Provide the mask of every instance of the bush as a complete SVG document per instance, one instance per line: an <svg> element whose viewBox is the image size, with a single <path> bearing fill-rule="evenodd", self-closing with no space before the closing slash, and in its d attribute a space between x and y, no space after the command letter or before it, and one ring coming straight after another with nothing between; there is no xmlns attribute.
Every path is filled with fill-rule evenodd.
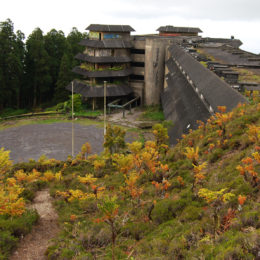
<svg viewBox="0 0 260 260"><path fill-rule="evenodd" d="M15 247L18 240L18 238L14 237L11 233L10 231L0 231L0 259L7 259L10 251Z"/></svg>
<svg viewBox="0 0 260 260"><path fill-rule="evenodd" d="M19 217L7 218L2 216L0 219L0 230L7 230L11 232L11 234L18 237L18 236L25 235L30 232L32 227L37 221L39 217L39 216L36 210L27 210L23 215Z"/></svg>
<svg viewBox="0 0 260 260"><path fill-rule="evenodd" d="M190 205L191 206L187 206L183 211L180 217L180 220L184 222L187 221L192 221L197 220L201 218L202 211L203 211L201 207L200 208Z"/></svg>
<svg viewBox="0 0 260 260"><path fill-rule="evenodd" d="M213 163L217 161L217 160L223 156L223 152L225 152L220 148L218 148L214 150L212 154L210 154L209 159L210 162Z"/></svg>
<svg viewBox="0 0 260 260"><path fill-rule="evenodd" d="M151 232L152 228L152 224L150 223L136 222L132 222L134 223L130 223L125 226L122 231L123 235L127 237L130 236L136 240L138 241L142 239L147 233Z"/></svg>
<svg viewBox="0 0 260 260"><path fill-rule="evenodd" d="M187 204L187 200L182 199L173 201L173 200L168 199L164 199L156 204L152 212L152 220L156 222L158 224L160 224L169 220L176 217L182 210L186 205Z"/></svg>

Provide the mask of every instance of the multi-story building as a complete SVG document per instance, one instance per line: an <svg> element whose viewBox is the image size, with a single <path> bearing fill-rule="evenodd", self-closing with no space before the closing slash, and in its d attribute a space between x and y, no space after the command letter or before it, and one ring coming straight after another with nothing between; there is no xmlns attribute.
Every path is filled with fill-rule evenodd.
<svg viewBox="0 0 260 260"><path fill-rule="evenodd" d="M132 47L130 36L130 32L135 30L133 28L127 25L103 25L93 24L86 28L89 32L88 39L81 40L80 44L86 47L83 53L76 54L76 58L82 61L81 65L73 69L73 72L82 75L82 80L74 80L74 91L83 95L84 98L92 99L93 109L102 102L104 95L104 90L103 85L105 80L107 82L106 95L108 99L118 97L124 98L133 92L129 85L129 78L132 73L131 63L131 54L130 50Z"/></svg>
<svg viewBox="0 0 260 260"><path fill-rule="evenodd" d="M90 31L88 38L79 43L86 47L84 53L75 56L83 62L79 67L74 68L74 72L82 75L82 80L74 80L74 92L78 93L87 98L92 99L93 109L103 101L104 95L104 81L107 82L107 95L108 101L121 99L121 104L126 103L134 97L140 97L141 104L148 105L162 104L165 118L173 122L174 126L169 132L172 144L184 133L197 127L197 120L205 121L218 110L218 106L225 106L229 112L239 103L247 102L245 98L219 77L200 63L198 58L203 55L196 52L196 47L201 46L206 52L218 54L220 59L227 58L227 62L231 60L226 66L233 66L233 61L247 59L239 51L239 58L236 51L242 42L233 38L229 39L222 39L202 38L198 34L202 31L198 28L165 26L157 28L160 34L136 36L130 36L133 28L128 25L96 25L92 24L86 29ZM255 56L253 60L248 60L245 66L257 67ZM230 80L230 72L222 68L221 75L228 75L226 81ZM71 91L71 84L66 88Z"/></svg>

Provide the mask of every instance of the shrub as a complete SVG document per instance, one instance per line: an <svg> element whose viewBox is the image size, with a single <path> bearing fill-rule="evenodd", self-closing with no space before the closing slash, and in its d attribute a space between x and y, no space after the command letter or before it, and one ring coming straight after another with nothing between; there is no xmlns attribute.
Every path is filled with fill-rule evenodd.
<svg viewBox="0 0 260 260"><path fill-rule="evenodd" d="M152 220L159 224L160 224L169 220L175 217L176 217L177 213L178 215L186 205L187 204L187 200L182 199L174 201L169 199L164 199L156 204L152 212Z"/></svg>
<svg viewBox="0 0 260 260"><path fill-rule="evenodd" d="M134 239L138 241L142 239L147 233L151 232L152 228L152 224L151 223L137 222L133 222L128 224L122 230L124 236L128 237L129 236L133 237Z"/></svg>
<svg viewBox="0 0 260 260"><path fill-rule="evenodd" d="M217 161L218 159L222 157L224 151L220 148L217 148L217 150L216 148L212 154L210 154L209 159L210 162L213 163Z"/></svg>
<svg viewBox="0 0 260 260"><path fill-rule="evenodd" d="M7 259L10 251L14 248L18 240L18 238L14 237L11 233L10 231L0 231L0 259Z"/></svg>
<svg viewBox="0 0 260 260"><path fill-rule="evenodd" d="M183 211L180 217L180 220L183 221L193 221L201 218L202 210L202 208L200 208L190 205L191 206L187 206Z"/></svg>

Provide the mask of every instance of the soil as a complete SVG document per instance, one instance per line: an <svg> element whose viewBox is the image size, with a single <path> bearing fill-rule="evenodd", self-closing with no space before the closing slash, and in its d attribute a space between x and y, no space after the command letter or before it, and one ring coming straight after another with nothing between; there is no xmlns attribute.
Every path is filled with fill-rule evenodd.
<svg viewBox="0 0 260 260"><path fill-rule="evenodd" d="M30 208L36 209L40 217L37 225L33 227L31 233L22 238L19 245L17 249L10 258L10 260L42 260L47 259L45 255L46 250L50 244L50 240L56 236L59 231L58 222L58 216L54 209L52 205L52 199L49 194L49 190L43 190L37 192L33 203Z"/></svg>

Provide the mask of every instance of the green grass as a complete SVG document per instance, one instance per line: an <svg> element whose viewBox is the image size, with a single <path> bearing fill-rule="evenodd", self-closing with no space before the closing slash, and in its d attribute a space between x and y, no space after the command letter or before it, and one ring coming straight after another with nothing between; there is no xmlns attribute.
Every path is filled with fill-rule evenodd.
<svg viewBox="0 0 260 260"><path fill-rule="evenodd" d="M19 115L24 114L30 112L26 109L17 109L7 108L3 110L0 113L0 119L2 116L2 118L6 117Z"/></svg>
<svg viewBox="0 0 260 260"><path fill-rule="evenodd" d="M99 110L91 111L93 110L86 110L88 111L83 111L75 112L75 116L81 116L92 117L96 117L102 115L102 112Z"/></svg>
<svg viewBox="0 0 260 260"><path fill-rule="evenodd" d="M2 130L13 127L19 127L24 125L41 124L46 124L61 123L68 122L66 123L71 123L71 120L64 116L49 116L44 118L40 117L32 117L24 119L8 120L0 122L0 130ZM99 127L103 127L103 122L101 122L89 119L85 119L77 118L75 121L75 123L85 125L95 125Z"/></svg>
<svg viewBox="0 0 260 260"><path fill-rule="evenodd" d="M156 105L157 106L151 106L145 107L145 111L143 113L140 118L140 120L144 120L159 121L164 121L164 116L162 108L160 106Z"/></svg>

